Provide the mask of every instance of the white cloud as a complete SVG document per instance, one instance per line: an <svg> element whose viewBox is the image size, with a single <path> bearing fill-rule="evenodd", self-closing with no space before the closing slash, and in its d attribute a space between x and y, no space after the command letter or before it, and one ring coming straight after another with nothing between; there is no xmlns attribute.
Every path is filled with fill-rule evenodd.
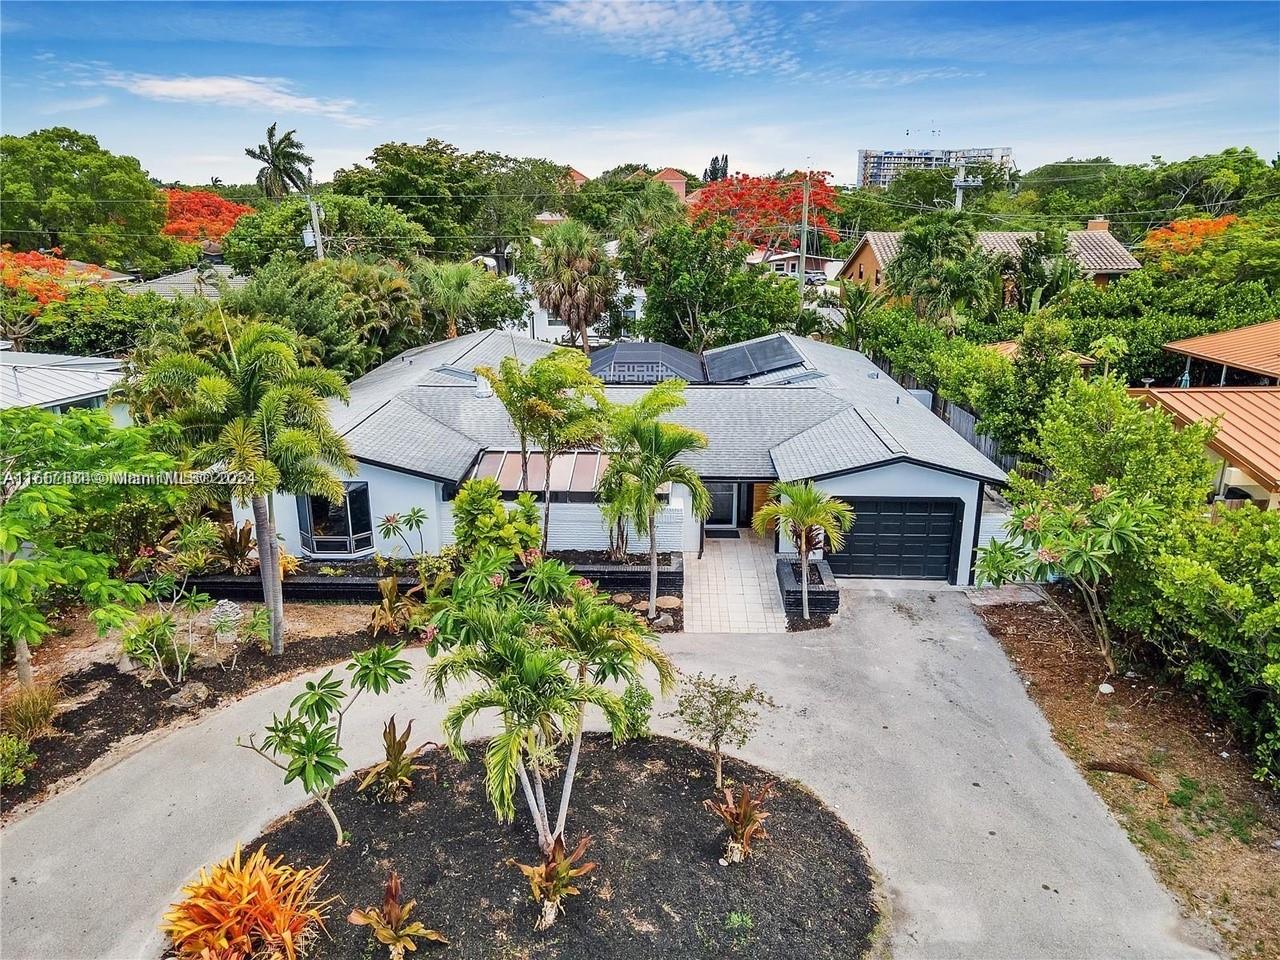
<svg viewBox="0 0 1280 960"><path fill-rule="evenodd" d="M36 112L47 115L95 109L105 106L110 103L110 98L103 94L96 94L78 98L73 98L48 102L40 106Z"/></svg>
<svg viewBox="0 0 1280 960"><path fill-rule="evenodd" d="M219 106L255 109L274 113L318 115L347 126L360 127L373 125L374 120L356 113L357 102L349 99L330 99L305 95L296 91L294 84L287 79L239 75L171 76L105 70L97 77L96 82L119 88L140 97L160 101L198 103Z"/></svg>

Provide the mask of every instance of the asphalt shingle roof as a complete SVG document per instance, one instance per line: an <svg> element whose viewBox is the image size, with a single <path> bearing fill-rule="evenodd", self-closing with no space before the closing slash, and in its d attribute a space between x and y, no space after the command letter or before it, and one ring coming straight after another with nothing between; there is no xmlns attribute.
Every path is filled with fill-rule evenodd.
<svg viewBox="0 0 1280 960"><path fill-rule="evenodd" d="M201 285L197 283L199 272L195 267L182 271L163 276L141 283L128 285L122 288L127 292L139 294L147 292L152 292L165 299L175 299L179 296L195 296L200 295L210 300L216 300L220 297L222 283L233 290L243 287L248 281L247 277L235 275L230 266L219 264L212 266L217 280Z"/></svg>

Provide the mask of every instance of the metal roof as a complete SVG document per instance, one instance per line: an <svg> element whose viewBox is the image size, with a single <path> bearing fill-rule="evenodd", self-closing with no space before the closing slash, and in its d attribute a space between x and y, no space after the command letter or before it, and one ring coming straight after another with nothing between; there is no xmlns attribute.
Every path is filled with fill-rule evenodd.
<svg viewBox="0 0 1280 960"><path fill-rule="evenodd" d="M1091 274L1104 273L1125 273L1139 269L1141 265L1116 237L1107 230L1096 230L1067 231L1067 241L1072 257L1083 272ZM870 246L880 267L886 267L899 253L902 232L868 231L857 244L837 276L842 276L864 244ZM1034 231L983 231L976 234L977 245L987 253L1016 256L1020 253L1022 241L1037 236Z"/></svg>
<svg viewBox="0 0 1280 960"><path fill-rule="evenodd" d="M1209 446L1230 464L1244 470L1273 492L1280 492L1280 387L1213 387L1209 388L1158 388L1134 391L1143 400L1160 404L1180 423L1207 422L1218 418L1217 431Z"/></svg>
<svg viewBox="0 0 1280 960"><path fill-rule="evenodd" d="M614 344L594 351L591 355L591 372L606 383L653 383L670 379L679 379L689 382L701 382L707 380L701 359L695 354L666 344L655 342L628 341Z"/></svg>
<svg viewBox="0 0 1280 960"><path fill-rule="evenodd" d="M186 270L166 275L145 282L122 287L126 292L138 294L152 292L165 299L174 299L180 296L203 296L210 300L218 300L221 294L223 285L232 289L242 288L248 281L248 277L234 274L230 266L218 264L212 268L217 278L212 282L207 282L202 285L198 283L199 275L198 269L193 267Z"/></svg>
<svg viewBox="0 0 1280 960"><path fill-rule="evenodd" d="M1165 345L1165 350L1267 376L1280 378L1280 319L1177 341Z"/></svg>
<svg viewBox="0 0 1280 960"><path fill-rule="evenodd" d="M106 395L113 385L123 377L119 361L111 359L0 350L0 408L28 406L50 408Z"/></svg>

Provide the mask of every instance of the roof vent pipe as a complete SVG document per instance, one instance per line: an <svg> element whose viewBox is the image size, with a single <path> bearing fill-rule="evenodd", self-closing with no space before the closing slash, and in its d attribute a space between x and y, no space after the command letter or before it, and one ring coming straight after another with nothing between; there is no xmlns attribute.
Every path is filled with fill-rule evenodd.
<svg viewBox="0 0 1280 960"><path fill-rule="evenodd" d="M476 379L474 395L479 398L485 398L493 395L493 391L492 386L488 380L481 376L477 375Z"/></svg>

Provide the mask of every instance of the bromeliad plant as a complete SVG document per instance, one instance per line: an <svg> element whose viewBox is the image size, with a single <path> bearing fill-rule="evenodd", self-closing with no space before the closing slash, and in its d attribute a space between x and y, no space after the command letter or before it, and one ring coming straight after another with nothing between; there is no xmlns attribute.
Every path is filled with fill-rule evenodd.
<svg viewBox="0 0 1280 960"><path fill-rule="evenodd" d="M749 786L743 783L737 797L729 786L723 788L723 801L709 799L704 801L704 806L723 821L729 832L726 848L725 861L731 864L741 863L751 852L752 843L768 837L762 822L771 815L763 810L763 804L773 797L775 792L775 782L770 781L758 789L753 795Z"/></svg>
<svg viewBox="0 0 1280 960"><path fill-rule="evenodd" d="M401 881L397 872L392 869L384 889L384 897L381 907L371 907L363 909L353 909L347 920L354 925L368 926L377 940L389 948L389 960L403 960L406 951L415 952L417 948L416 940L421 939L448 945L449 940L441 933L409 918L416 905L415 899L401 904Z"/></svg>
<svg viewBox="0 0 1280 960"><path fill-rule="evenodd" d="M582 838L572 853L567 855L563 839L557 836L550 851L545 853L542 863L534 865L520 864L513 860L507 862L519 869L529 881L532 895L536 903L541 905L540 914L534 929L543 930L549 928L563 911L562 901L564 897L581 893L575 882L598 867L595 862L580 863L593 839L588 835Z"/></svg>
<svg viewBox="0 0 1280 960"><path fill-rule="evenodd" d="M382 802L398 803L404 800L412 787L412 772L425 768L414 762L427 747L426 743L410 750L409 744L413 725L411 720L402 733L398 733L394 714L384 726L383 740L384 744L384 759L371 767L358 789L361 793L371 787L375 796Z"/></svg>
<svg viewBox="0 0 1280 960"><path fill-rule="evenodd" d="M324 917L331 900L320 900L316 895L325 867L298 869L282 863L282 857L270 862L263 847L245 858L238 846L230 859L201 871L199 879L183 888L183 899L173 904L165 915L162 930L171 938L176 956L193 960L255 960L262 957L297 960L324 926Z"/></svg>
<svg viewBox="0 0 1280 960"><path fill-rule="evenodd" d="M345 845L345 835L329 799L338 777L347 766L341 751L342 726L346 714L363 692L378 695L388 692L392 686L404 683L410 677L410 663L399 657L404 645L378 645L353 656L346 668L351 674L347 688L329 669L319 680L305 682L302 693L295 696L284 716L274 716L260 745L252 734L246 742L237 741L238 745L254 751L285 773L284 783L298 782L306 794L317 800L334 827L337 846Z"/></svg>

